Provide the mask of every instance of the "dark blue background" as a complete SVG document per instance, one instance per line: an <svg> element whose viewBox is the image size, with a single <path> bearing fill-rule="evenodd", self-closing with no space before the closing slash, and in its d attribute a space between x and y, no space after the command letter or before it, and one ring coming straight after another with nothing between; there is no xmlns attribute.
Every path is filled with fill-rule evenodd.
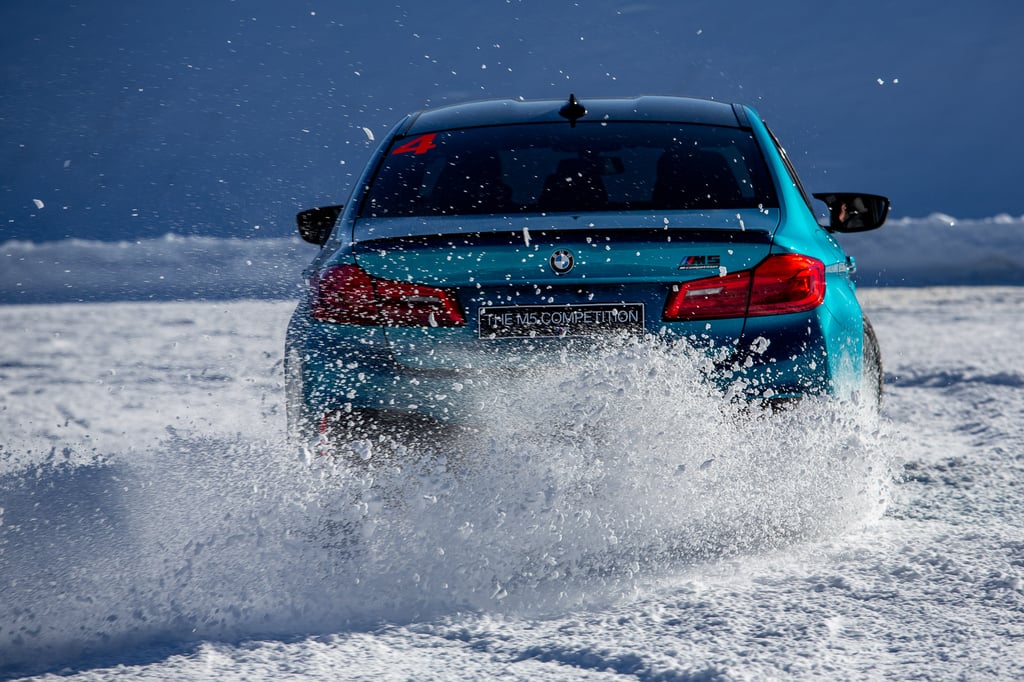
<svg viewBox="0 0 1024 682"><path fill-rule="evenodd" d="M352 2L189 0L174 2L7 0L0 5L0 239L43 241L75 237L108 240L143 238L167 233L267 237L292 234L295 210L343 200L372 147L364 127L380 138L406 111L465 99L622 96L641 94L683 94L742 101L755 106L780 135L811 190L863 190L891 195L896 218L942 212L961 218L1024 213L1020 184L1024 142L1016 119L1024 96L1024 6L1013 2L950 3L869 1L828 7L792 0L773 2L569 0L484 0L476 2Z"/></svg>

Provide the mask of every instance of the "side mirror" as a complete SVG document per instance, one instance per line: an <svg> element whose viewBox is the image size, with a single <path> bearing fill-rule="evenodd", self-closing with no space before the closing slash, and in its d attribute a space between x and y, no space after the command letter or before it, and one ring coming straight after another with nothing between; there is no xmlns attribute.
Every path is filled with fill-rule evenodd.
<svg viewBox="0 0 1024 682"><path fill-rule="evenodd" d="M887 197L870 194L843 193L815 193L814 197L824 202L828 208L830 216L830 223L827 229L831 232L849 233L866 231L876 229L884 223L890 208L890 201Z"/></svg>
<svg viewBox="0 0 1024 682"><path fill-rule="evenodd" d="M338 205L321 207L304 210L296 215L296 221L299 233L304 241L322 246L325 244L344 206Z"/></svg>

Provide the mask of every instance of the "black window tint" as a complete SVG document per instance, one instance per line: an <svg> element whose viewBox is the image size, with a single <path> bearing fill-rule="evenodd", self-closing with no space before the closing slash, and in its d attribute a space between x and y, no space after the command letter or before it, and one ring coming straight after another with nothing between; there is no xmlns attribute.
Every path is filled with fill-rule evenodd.
<svg viewBox="0 0 1024 682"><path fill-rule="evenodd" d="M779 205L766 165L750 133L736 128L658 123L580 123L574 128L563 123L502 126L438 132L396 140L383 161L363 203L362 216L380 217L555 212L769 208Z"/></svg>

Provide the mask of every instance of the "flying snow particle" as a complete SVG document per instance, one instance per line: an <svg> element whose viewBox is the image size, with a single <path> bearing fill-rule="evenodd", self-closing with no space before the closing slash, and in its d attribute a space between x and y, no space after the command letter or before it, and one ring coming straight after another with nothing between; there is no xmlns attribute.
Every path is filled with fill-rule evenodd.
<svg viewBox="0 0 1024 682"><path fill-rule="evenodd" d="M374 141L375 139L374 135L372 131L372 130L367 127L362 127L363 132L365 133L369 141Z"/></svg>
<svg viewBox="0 0 1024 682"><path fill-rule="evenodd" d="M885 81L881 78L877 78L876 81L879 85L884 85Z"/></svg>
<svg viewBox="0 0 1024 682"><path fill-rule="evenodd" d="M37 198L33 199L33 201L37 209L43 209L45 205L43 201Z"/></svg>

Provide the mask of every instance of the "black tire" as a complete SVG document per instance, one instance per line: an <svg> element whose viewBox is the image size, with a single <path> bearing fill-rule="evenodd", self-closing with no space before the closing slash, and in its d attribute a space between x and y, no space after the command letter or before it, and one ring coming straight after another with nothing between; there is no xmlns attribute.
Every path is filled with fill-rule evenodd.
<svg viewBox="0 0 1024 682"><path fill-rule="evenodd" d="M876 334L869 319L864 314L863 318L863 362L864 390L866 398L876 411L880 411L884 392L884 373L880 348Z"/></svg>

